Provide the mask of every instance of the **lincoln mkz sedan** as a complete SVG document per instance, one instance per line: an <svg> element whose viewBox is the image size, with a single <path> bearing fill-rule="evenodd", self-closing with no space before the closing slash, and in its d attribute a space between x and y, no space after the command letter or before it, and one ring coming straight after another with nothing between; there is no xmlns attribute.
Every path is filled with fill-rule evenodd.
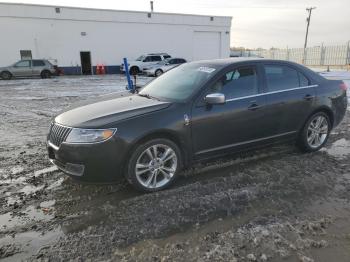
<svg viewBox="0 0 350 262"><path fill-rule="evenodd" d="M301 65L291 62L260 59L246 59L232 58L226 59L186 63L162 75L145 86L137 93L126 97L104 96L102 100L67 111L57 116L51 124L47 143L50 160L67 174L76 179L92 182L109 182L116 181L123 176L137 189L149 192L164 189L173 183L181 170L196 162L223 155L281 142L294 141L305 153L319 150L326 142L332 129L343 119L347 107L346 86L342 81L329 80Z"/></svg>

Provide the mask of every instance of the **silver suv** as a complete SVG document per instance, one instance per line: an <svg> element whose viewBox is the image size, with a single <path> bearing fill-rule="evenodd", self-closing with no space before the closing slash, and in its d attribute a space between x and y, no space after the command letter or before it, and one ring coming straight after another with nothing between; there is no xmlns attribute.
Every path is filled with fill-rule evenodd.
<svg viewBox="0 0 350 262"><path fill-rule="evenodd" d="M142 55L135 60L136 61L128 61L128 66L130 73L130 74L135 75L142 72L144 68L157 63L171 57L169 54L165 53L151 53L146 55ZM124 64L122 63L120 67L121 72L125 72Z"/></svg>
<svg viewBox="0 0 350 262"><path fill-rule="evenodd" d="M33 77L50 78L56 71L55 67L47 60L40 59L37 59L33 60L21 60L10 66L0 68L0 77L5 80L8 80L14 77Z"/></svg>

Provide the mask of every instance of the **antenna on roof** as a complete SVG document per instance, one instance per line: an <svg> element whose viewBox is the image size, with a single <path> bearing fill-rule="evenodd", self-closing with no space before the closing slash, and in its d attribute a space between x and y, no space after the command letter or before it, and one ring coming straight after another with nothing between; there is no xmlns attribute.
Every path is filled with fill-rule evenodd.
<svg viewBox="0 0 350 262"><path fill-rule="evenodd" d="M151 12L155 11L154 10L154 4L153 6L154 2L155 1L150 1Z"/></svg>

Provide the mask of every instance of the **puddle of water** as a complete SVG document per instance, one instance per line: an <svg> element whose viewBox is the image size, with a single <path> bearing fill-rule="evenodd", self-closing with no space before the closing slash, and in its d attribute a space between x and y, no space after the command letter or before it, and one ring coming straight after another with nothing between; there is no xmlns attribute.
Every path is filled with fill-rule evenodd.
<svg viewBox="0 0 350 262"><path fill-rule="evenodd" d="M26 261L31 256L36 255L39 250L49 245L59 238L63 233L60 228L57 228L44 234L37 232L31 231L17 234L13 237L11 236L7 236L1 239L0 240L0 246L8 244L14 244L20 246L21 252L9 257L5 258L0 261L5 262L9 262Z"/></svg>
<svg viewBox="0 0 350 262"><path fill-rule="evenodd" d="M332 144L330 148L323 148L322 150L335 157L342 158L343 158L350 154L350 141L345 139L346 138L343 138L336 141Z"/></svg>
<svg viewBox="0 0 350 262"><path fill-rule="evenodd" d="M33 206L29 206L28 208L24 210L22 215L14 214L10 212L0 215L0 230L5 228L7 229L19 226L21 226L28 222L37 221L48 221L54 218L53 212L46 212L41 208L50 208L48 207L42 207L38 209ZM43 203L47 205L51 203ZM49 202L51 201L47 201L45 202Z"/></svg>

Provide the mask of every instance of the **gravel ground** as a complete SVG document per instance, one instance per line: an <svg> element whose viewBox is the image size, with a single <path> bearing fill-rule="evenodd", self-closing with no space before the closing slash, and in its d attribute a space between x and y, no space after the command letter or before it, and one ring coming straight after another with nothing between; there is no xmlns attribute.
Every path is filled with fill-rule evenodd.
<svg viewBox="0 0 350 262"><path fill-rule="evenodd" d="M0 81L0 258L4 261L182 261L280 261L282 257L284 261L349 261L350 253L350 156L350 118L348 113L343 122L333 132L324 150L310 154L302 154L292 145L277 146L201 164L184 173L172 189L152 194L140 194L123 182L111 185L89 185L76 183L50 164L46 156L45 138L51 118L63 109L81 100L113 92L123 92L126 81L122 76L103 76L99 77L63 77L45 80L40 79ZM330 72L326 77L350 80L350 73ZM139 84L145 84L151 78L139 77Z"/></svg>

